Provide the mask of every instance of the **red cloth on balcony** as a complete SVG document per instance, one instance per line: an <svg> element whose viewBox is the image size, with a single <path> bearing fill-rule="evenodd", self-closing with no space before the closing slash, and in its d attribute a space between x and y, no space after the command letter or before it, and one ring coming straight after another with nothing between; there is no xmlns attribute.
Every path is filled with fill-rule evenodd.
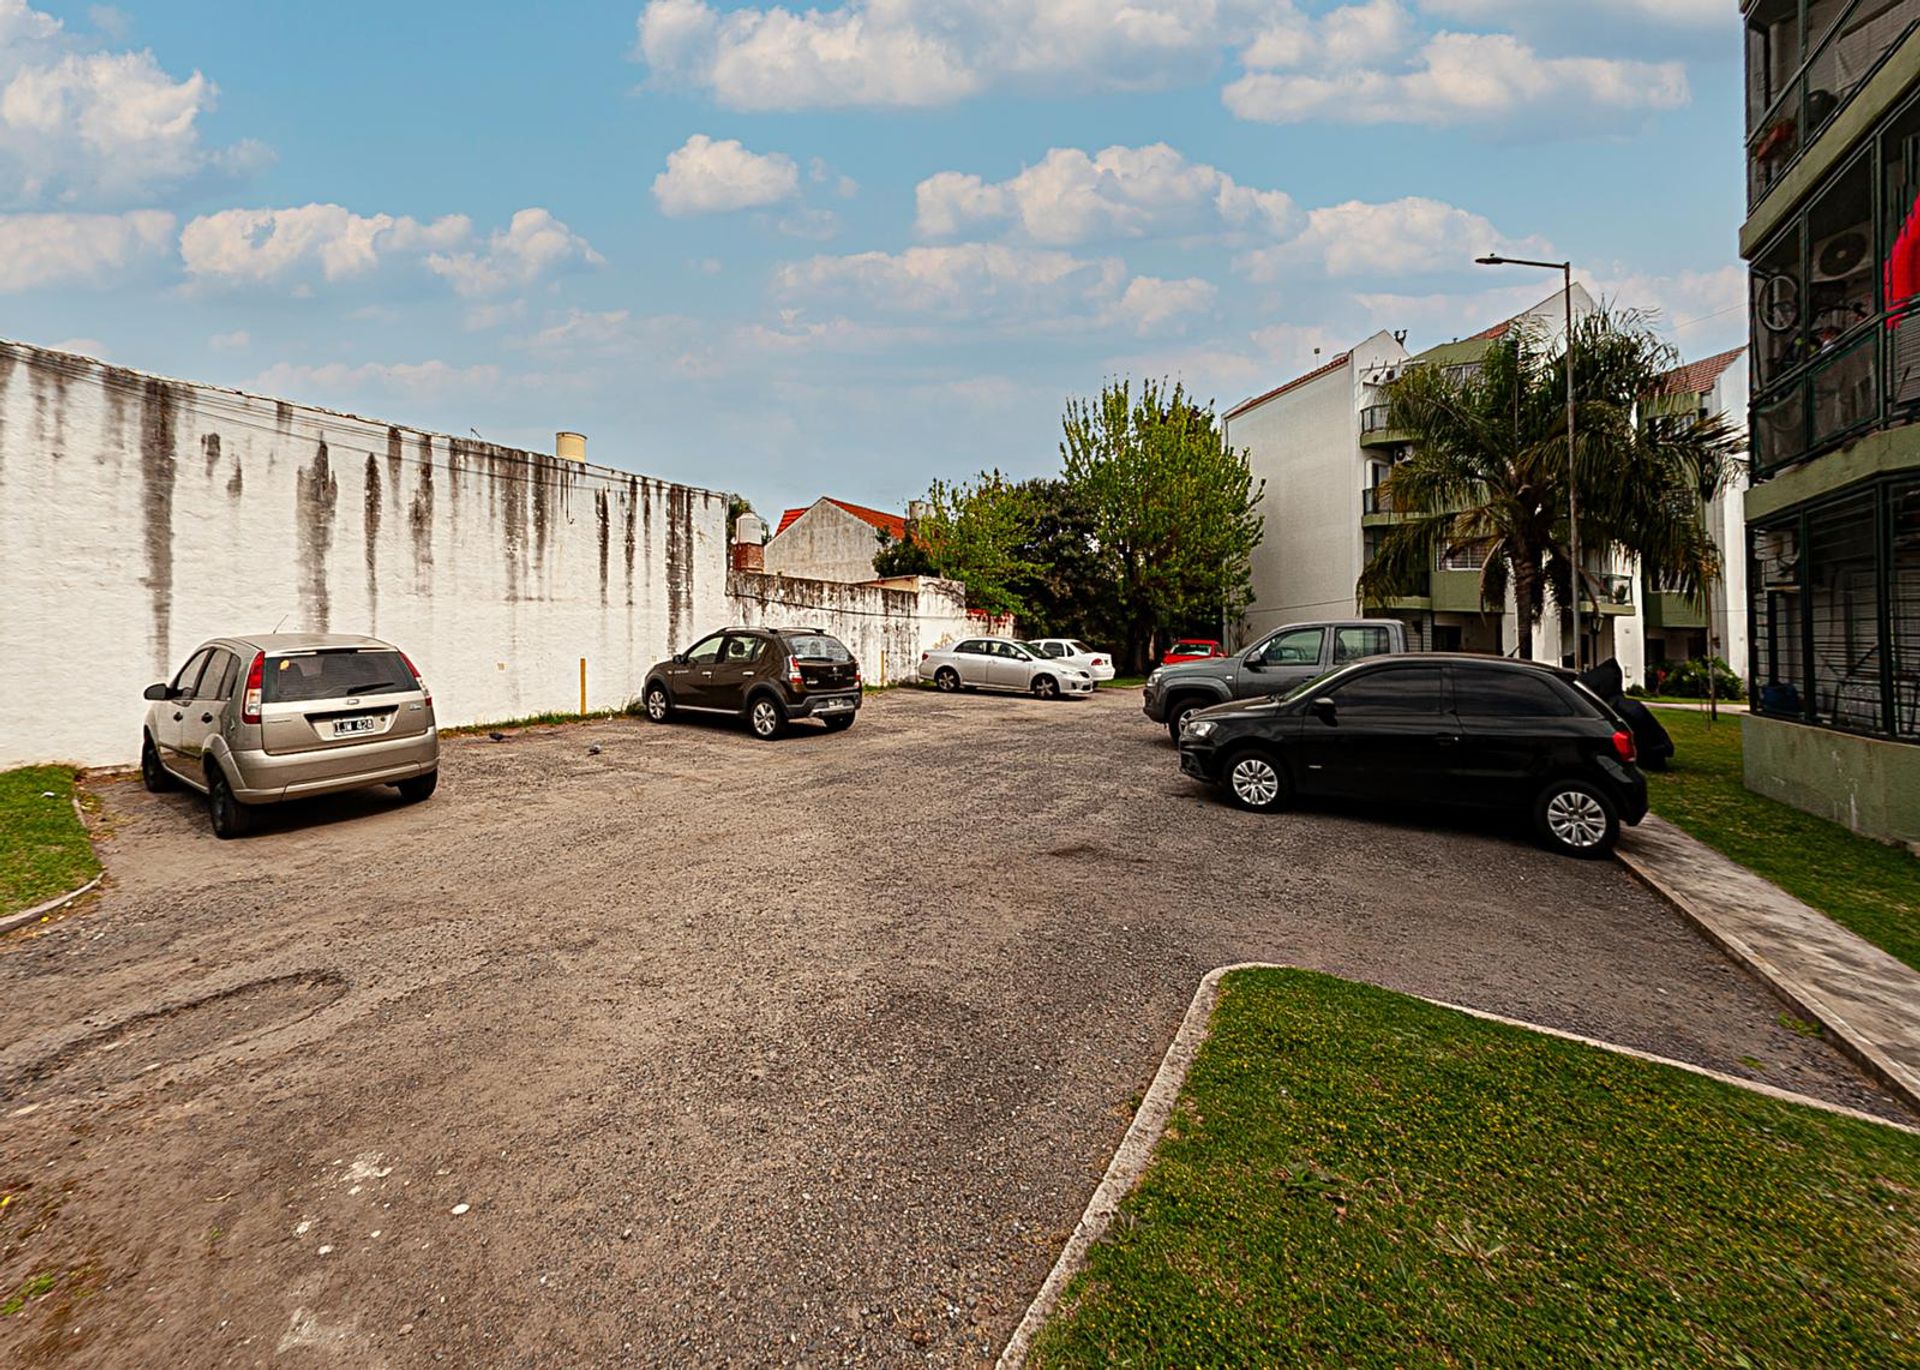
<svg viewBox="0 0 1920 1370"><path fill-rule="evenodd" d="M1885 268L1886 302L1890 313L1920 294L1920 197L1916 197L1914 205L1910 208L1888 256Z"/></svg>

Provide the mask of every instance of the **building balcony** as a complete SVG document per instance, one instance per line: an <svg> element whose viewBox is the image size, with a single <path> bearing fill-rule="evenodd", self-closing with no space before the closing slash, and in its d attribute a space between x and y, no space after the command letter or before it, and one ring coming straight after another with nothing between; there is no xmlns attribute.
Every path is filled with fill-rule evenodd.
<svg viewBox="0 0 1920 1370"><path fill-rule="evenodd" d="M1616 573L1589 573L1581 598L1581 612L1608 617L1630 616L1634 611L1634 584L1632 576Z"/></svg>
<svg viewBox="0 0 1920 1370"><path fill-rule="evenodd" d="M1363 408L1360 412L1360 443L1364 446L1372 447L1404 444L1411 439L1405 433L1389 427L1389 405L1374 405Z"/></svg>
<svg viewBox="0 0 1920 1370"><path fill-rule="evenodd" d="M1783 180L1823 132L1920 21L1920 0L1751 0L1746 7L1748 208L1750 212Z"/></svg>
<svg viewBox="0 0 1920 1370"><path fill-rule="evenodd" d="M1710 626L1708 612L1705 606L1691 597L1681 593L1655 590L1645 593L1645 624L1650 629L1705 629Z"/></svg>

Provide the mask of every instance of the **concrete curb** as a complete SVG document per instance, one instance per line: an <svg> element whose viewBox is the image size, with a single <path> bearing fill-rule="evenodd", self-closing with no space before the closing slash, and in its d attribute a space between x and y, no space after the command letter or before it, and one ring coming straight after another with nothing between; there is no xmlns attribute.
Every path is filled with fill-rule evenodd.
<svg viewBox="0 0 1920 1370"><path fill-rule="evenodd" d="M1614 855L1636 879L1673 908L1707 938L1748 971L1799 1016L1821 1025L1830 1035L1834 1045L1910 1108L1920 1111L1920 1082L1884 1053L1868 1035L1860 1031L1819 992L1787 973L1731 930L1723 927L1691 900L1662 881L1649 865L1624 849L1616 848Z"/></svg>
<svg viewBox="0 0 1920 1370"><path fill-rule="evenodd" d="M58 910L96 889L106 877L104 871L81 887L25 910L0 917L0 934L4 934Z"/></svg>
<svg viewBox="0 0 1920 1370"><path fill-rule="evenodd" d="M1244 962L1218 967L1204 976L1142 1103L1073 1232L997 1361L997 1370L1023 1370L1035 1337L1056 1309L1068 1283L1084 1267L1089 1249L1104 1236L1121 1204L1143 1176L1193 1062L1208 1033L1222 978L1235 971L1304 969L1279 963ZM1876 1117L1865 1112L1644 1051L1444 1001L1409 994L1425 1003L1489 1022L1522 1029L1615 1054L1684 1071L1787 1102L1920 1136L1920 1128Z"/></svg>

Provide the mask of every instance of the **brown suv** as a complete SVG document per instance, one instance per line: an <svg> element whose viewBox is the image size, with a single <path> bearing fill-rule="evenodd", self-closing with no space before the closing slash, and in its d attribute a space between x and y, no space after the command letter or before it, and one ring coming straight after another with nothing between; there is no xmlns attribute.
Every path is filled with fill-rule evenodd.
<svg viewBox="0 0 1920 1370"><path fill-rule="evenodd" d="M642 693L646 712L654 722L667 722L678 710L744 716L755 735L766 741L779 737L793 718L817 718L832 732L850 728L862 701L862 679L857 661L841 642L821 629L732 627L715 633L650 670Z"/></svg>

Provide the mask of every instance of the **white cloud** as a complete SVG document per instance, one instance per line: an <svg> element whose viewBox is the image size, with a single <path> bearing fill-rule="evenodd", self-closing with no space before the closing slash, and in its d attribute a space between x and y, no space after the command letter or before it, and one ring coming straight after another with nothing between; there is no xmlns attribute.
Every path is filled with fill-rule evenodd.
<svg viewBox="0 0 1920 1370"><path fill-rule="evenodd" d="M1066 246L1096 240L1250 228L1271 236L1288 230L1297 218L1292 199L1283 192L1246 188L1215 167L1190 161L1170 146L1162 143L1136 148L1113 145L1092 156L1076 148L1054 148L1039 162L1006 181L992 184L975 175L942 171L916 187L917 231L932 238L959 234L983 224L1012 222L1034 242Z"/></svg>
<svg viewBox="0 0 1920 1370"><path fill-rule="evenodd" d="M1616 22L1630 21L1678 27L1705 28L1727 25L1739 9L1733 0L1586 0L1585 7L1592 15ZM1440 18L1472 23L1519 23L1543 17L1541 0L1421 0L1421 9Z"/></svg>
<svg viewBox="0 0 1920 1370"><path fill-rule="evenodd" d="M208 173L242 173L257 167L270 156L259 144L245 143L211 150L200 141L200 121L215 105L217 89L200 71L178 80L162 69L151 52L105 52L68 33L58 21L18 0L0 0L0 202L14 205L124 203L148 199Z"/></svg>
<svg viewBox="0 0 1920 1370"><path fill-rule="evenodd" d="M1217 296L1216 286L1202 279L1165 280L1139 275L1129 281L1122 295L1103 316L1103 321L1127 327L1142 335L1167 331L1168 325L1189 315L1204 313L1211 309Z"/></svg>
<svg viewBox="0 0 1920 1370"><path fill-rule="evenodd" d="M1288 4L1276 5L1275 12L1242 52L1242 64L1249 69L1285 69L1313 65L1345 68L1379 62L1401 55L1414 41L1413 19L1397 0L1368 0L1332 10L1317 18L1304 15Z"/></svg>
<svg viewBox="0 0 1920 1370"><path fill-rule="evenodd" d="M209 346L216 351L244 351L250 347L252 340L248 331L241 329L214 335L209 340Z"/></svg>
<svg viewBox="0 0 1920 1370"><path fill-rule="evenodd" d="M1427 41L1409 66L1394 71L1365 66L1305 70L1254 70L1224 88L1222 98L1229 110L1242 119L1280 124L1323 119L1354 124L1413 123L1428 125L1502 124L1513 128L1528 119L1539 134L1588 132L1600 123L1681 107L1690 99L1685 67L1680 62L1647 62L1588 57L1546 57L1510 34L1441 33ZM1277 62L1279 54L1262 53L1262 60Z"/></svg>
<svg viewBox="0 0 1920 1370"><path fill-rule="evenodd" d="M140 261L160 259L169 252L175 220L170 213L148 210L118 214L30 214L0 215L0 292L16 292L35 288L102 284Z"/></svg>
<svg viewBox="0 0 1920 1370"><path fill-rule="evenodd" d="M652 182L652 192L663 213L672 216L727 212L773 205L796 197L799 187L799 168L792 158L781 153L760 154L748 151L738 139L718 140L697 133L667 157L667 168Z"/></svg>
<svg viewBox="0 0 1920 1370"><path fill-rule="evenodd" d="M699 0L651 0L639 19L638 52L659 80L708 89L722 106L746 111L855 106L906 107L944 105L998 87L1128 90L1153 88L1204 76L1216 64L1222 42L1246 28L1248 13L1271 9L1277 0L946 0L849 0L831 9L739 8L723 12Z"/></svg>
<svg viewBox="0 0 1920 1370"><path fill-rule="evenodd" d="M1308 211L1304 230L1286 242L1245 253L1234 262L1237 269L1257 282L1284 280L1290 271L1303 270L1334 277L1403 276L1468 269L1474 258L1491 250L1536 257L1550 249L1537 238L1515 239L1498 232L1487 218L1431 198L1411 197L1388 203L1351 202Z"/></svg>
<svg viewBox="0 0 1920 1370"><path fill-rule="evenodd" d="M435 253L428 258L428 268L449 281L458 294L465 296L487 295L530 286L545 277L569 269L604 265L605 259L583 238L544 208L526 208L515 213L508 229L493 232L484 252Z"/></svg>
<svg viewBox="0 0 1920 1370"><path fill-rule="evenodd" d="M483 296L531 284L545 276L574 264L598 265L603 259L586 242L542 208L518 211L507 229L494 231L483 249L470 248L474 227L464 215L450 215L428 222L388 214L361 215L334 204L311 204L299 207L225 210L191 220L181 234L181 252L190 281L203 285L289 284L309 289L315 277L331 283L362 277L396 261L413 262L447 280L462 296Z"/></svg>

